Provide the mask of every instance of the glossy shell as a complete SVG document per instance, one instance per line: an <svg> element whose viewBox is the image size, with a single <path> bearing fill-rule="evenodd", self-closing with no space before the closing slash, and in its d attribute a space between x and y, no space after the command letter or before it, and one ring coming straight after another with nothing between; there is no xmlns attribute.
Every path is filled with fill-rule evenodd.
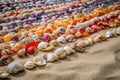
<svg viewBox="0 0 120 80"><path fill-rule="evenodd" d="M38 44L38 50L40 50L44 49L48 47L48 43L46 42L42 42Z"/></svg>

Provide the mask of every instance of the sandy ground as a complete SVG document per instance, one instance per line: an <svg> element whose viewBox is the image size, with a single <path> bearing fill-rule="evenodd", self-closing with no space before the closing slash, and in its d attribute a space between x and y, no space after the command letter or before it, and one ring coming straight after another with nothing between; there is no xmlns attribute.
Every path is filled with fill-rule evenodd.
<svg viewBox="0 0 120 80"><path fill-rule="evenodd" d="M120 80L120 36L118 37L112 38L100 43L97 43L93 45L86 48L86 52L82 53L77 53L77 52L73 54L62 60L57 61L52 63L48 63L46 66L42 67L38 67L33 70L25 70L25 71L15 75L10 76L10 80ZM24 61L32 60L33 58L33 56L30 57L25 59L20 59L16 57L15 56L16 60L17 61L24 64L26 62ZM40 56L46 53L41 52L36 56ZM101 32L91 35L94 36L98 34L106 31L99 31ZM6 65L5 67L0 67L0 69L6 69ZM66 45L73 44L71 43L70 43ZM0 80L4 80L2 79L0 79ZM64 46L63 44L62 46Z"/></svg>

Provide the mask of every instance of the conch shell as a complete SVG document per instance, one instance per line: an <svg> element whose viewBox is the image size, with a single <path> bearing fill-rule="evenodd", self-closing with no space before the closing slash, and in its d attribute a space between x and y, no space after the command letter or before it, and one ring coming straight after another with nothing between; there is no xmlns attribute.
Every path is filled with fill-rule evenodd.
<svg viewBox="0 0 120 80"><path fill-rule="evenodd" d="M44 59L40 59L39 57L35 57L33 60L33 63L38 66L41 67L39 66L43 66L47 64L46 60Z"/></svg>
<svg viewBox="0 0 120 80"><path fill-rule="evenodd" d="M44 55L44 59L48 62L52 62L58 60L58 56L57 55L52 53L49 53Z"/></svg>

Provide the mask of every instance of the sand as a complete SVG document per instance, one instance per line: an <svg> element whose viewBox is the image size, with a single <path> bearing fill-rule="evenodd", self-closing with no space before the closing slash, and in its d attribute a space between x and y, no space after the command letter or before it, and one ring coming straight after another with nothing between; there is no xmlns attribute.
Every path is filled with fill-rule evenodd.
<svg viewBox="0 0 120 80"><path fill-rule="evenodd" d="M100 43L97 43L91 46L87 47L85 52L83 53L77 53L77 52L73 54L62 60L56 61L58 62L48 63L46 66L42 67L38 67L33 70L25 70L25 71L15 75L11 76L10 75L10 80L120 80L120 36L118 37L112 38ZM33 58L33 56L29 57L31 58L22 59L16 58L15 62L16 61L20 62L24 64L26 60L32 60ZM93 35L91 36L94 36L100 33L102 33L106 31L106 30L104 31L100 31L100 32ZM36 56L42 56L40 55L46 54L41 52ZM6 69L6 65L5 67L0 67L0 69ZM67 44L68 45L72 43Z"/></svg>

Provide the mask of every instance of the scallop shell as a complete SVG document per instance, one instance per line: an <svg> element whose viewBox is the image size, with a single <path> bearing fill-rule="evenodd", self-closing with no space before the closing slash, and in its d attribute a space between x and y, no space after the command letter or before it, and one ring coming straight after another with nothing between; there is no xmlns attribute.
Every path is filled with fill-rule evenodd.
<svg viewBox="0 0 120 80"><path fill-rule="evenodd" d="M68 42L66 41L65 37L61 36L57 38L57 41L65 44L66 43Z"/></svg>
<svg viewBox="0 0 120 80"><path fill-rule="evenodd" d="M71 42L75 40L74 36L71 34L70 34L66 36L66 40L69 42Z"/></svg>
<svg viewBox="0 0 120 80"><path fill-rule="evenodd" d="M42 42L38 44L38 50L40 50L44 49L48 47L48 42Z"/></svg>
<svg viewBox="0 0 120 80"><path fill-rule="evenodd" d="M38 66L43 66L47 64L46 60L42 59L41 59L38 57L37 57L33 59L34 64Z"/></svg>
<svg viewBox="0 0 120 80"><path fill-rule="evenodd" d="M15 74L19 72L24 70L24 66L21 64L17 62L13 62L9 64L7 68L8 73L13 74Z"/></svg>
<svg viewBox="0 0 120 80"><path fill-rule="evenodd" d="M9 77L9 73L2 71L0 71L0 78L8 78Z"/></svg>
<svg viewBox="0 0 120 80"><path fill-rule="evenodd" d="M107 37L109 38L114 36L114 33L111 31L107 31L106 34Z"/></svg>
<svg viewBox="0 0 120 80"><path fill-rule="evenodd" d="M58 60L58 56L57 55L52 53L47 53L49 54L44 55L44 59L48 62L52 62Z"/></svg>
<svg viewBox="0 0 120 80"><path fill-rule="evenodd" d="M75 52L75 50L73 50L70 46L66 46L65 45L64 50L66 53L68 55Z"/></svg>
<svg viewBox="0 0 120 80"><path fill-rule="evenodd" d="M26 53L26 50L24 49L22 49L17 52L17 56L21 58L24 57L25 57Z"/></svg>
<svg viewBox="0 0 120 80"><path fill-rule="evenodd" d="M31 61L27 61L24 65L25 68L29 70L31 70L35 68L35 64Z"/></svg>
<svg viewBox="0 0 120 80"><path fill-rule="evenodd" d="M61 59L65 58L67 55L63 48L59 48L55 50L54 53L55 54Z"/></svg>

